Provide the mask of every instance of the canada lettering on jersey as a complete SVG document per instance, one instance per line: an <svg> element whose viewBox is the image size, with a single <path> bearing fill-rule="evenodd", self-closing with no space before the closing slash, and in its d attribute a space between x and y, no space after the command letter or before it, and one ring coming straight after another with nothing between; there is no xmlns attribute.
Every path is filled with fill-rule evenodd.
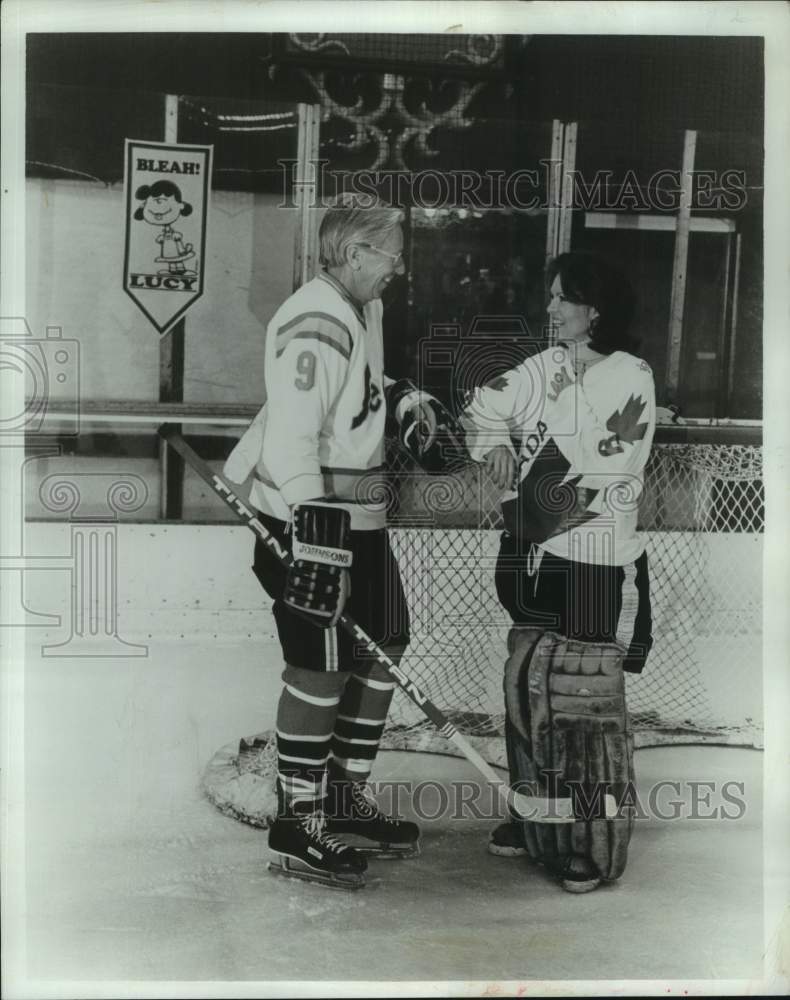
<svg viewBox="0 0 790 1000"><path fill-rule="evenodd" d="M570 475L571 466L552 437L548 436L546 424L539 420L535 432L527 436L522 447L526 454L520 458L519 480L515 497L502 501L502 510L505 527L510 533L541 542L587 522L598 515L589 510L589 506L597 495L597 490L579 487L582 475Z"/></svg>
<svg viewBox="0 0 790 1000"><path fill-rule="evenodd" d="M546 551L566 559L578 559L580 551L603 564L624 565L638 557L646 544L638 531L637 505L655 427L655 389L649 364L627 352L615 351L584 371L584 378L572 379L573 359L568 349L553 345L485 383L465 404L465 418L471 426L466 438L472 459L483 463L491 449L501 444L515 449L519 460L517 482L503 496L502 509L506 530L516 537L538 543ZM626 503L621 498L622 492L631 499Z"/></svg>
<svg viewBox="0 0 790 1000"><path fill-rule="evenodd" d="M573 529L607 532L617 522L616 560L627 561L642 543L636 538L636 513L609 505L609 489L626 479L631 485L640 477L652 438L655 403L650 367L641 360L618 351L587 372L583 383L572 378L568 355L553 348L492 379L468 403L468 415L480 429L474 457L480 462L499 432L503 444L509 440L517 450L518 464L517 480L501 501L506 530L515 536L546 545L548 550L569 557Z"/></svg>
<svg viewBox="0 0 790 1000"><path fill-rule="evenodd" d="M538 420L536 427L536 431L529 434L524 441L522 445L523 450L531 457L535 456L545 441L548 428L544 421Z"/></svg>

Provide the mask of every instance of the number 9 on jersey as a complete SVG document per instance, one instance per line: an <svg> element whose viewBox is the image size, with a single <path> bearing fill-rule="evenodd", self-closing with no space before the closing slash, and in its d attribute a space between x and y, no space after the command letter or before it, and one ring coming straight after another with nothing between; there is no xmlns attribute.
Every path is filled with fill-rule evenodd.
<svg viewBox="0 0 790 1000"><path fill-rule="evenodd" d="M305 391L311 390L315 384L316 356L312 351L306 350L299 353L296 362L297 377L294 382L296 388Z"/></svg>

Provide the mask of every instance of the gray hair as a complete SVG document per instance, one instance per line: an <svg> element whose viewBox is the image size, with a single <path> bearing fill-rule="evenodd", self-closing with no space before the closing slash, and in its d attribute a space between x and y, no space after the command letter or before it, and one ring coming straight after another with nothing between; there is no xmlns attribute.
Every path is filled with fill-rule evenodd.
<svg viewBox="0 0 790 1000"><path fill-rule="evenodd" d="M338 198L334 205L327 210L319 228L320 262L324 267L339 267L346 263L346 253L350 245L357 243L367 243L375 245L386 240L404 219L404 213L399 209L391 207L372 195L347 192Z"/></svg>

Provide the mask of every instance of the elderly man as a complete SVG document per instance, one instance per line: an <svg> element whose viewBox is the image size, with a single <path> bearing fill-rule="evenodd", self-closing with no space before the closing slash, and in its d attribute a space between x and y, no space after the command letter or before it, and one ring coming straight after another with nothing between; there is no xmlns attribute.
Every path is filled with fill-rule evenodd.
<svg viewBox="0 0 790 1000"><path fill-rule="evenodd" d="M408 856L418 853L419 827L381 813L367 783L396 685L385 670L336 623L344 608L393 659L401 656L409 641L409 618L401 582L385 526L386 504L381 486L386 411L389 406L401 423L436 429L430 399L407 380L393 382L384 376L381 294L404 271L402 213L379 202L346 196L325 214L319 233L322 273L295 292L277 311L267 327L265 365L266 404L225 465L228 477L239 483L255 468L250 498L266 527L295 558L287 572L259 541L256 546L253 570L271 599L285 666L276 722L278 815L269 831L269 846L280 858L269 867L277 873L350 889L364 884L365 853ZM361 844L356 849L334 835L348 835Z"/></svg>

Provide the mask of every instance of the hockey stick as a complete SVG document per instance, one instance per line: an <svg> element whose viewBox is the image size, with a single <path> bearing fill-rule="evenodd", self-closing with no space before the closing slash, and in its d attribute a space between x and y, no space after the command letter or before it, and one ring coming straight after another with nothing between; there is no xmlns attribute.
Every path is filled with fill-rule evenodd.
<svg viewBox="0 0 790 1000"><path fill-rule="evenodd" d="M504 781L456 728L448 718L378 645L365 632L349 615L344 613L340 617L338 623L367 648L370 653L384 666L397 684L445 738L454 744L460 752L496 790L509 809L524 820L553 824L575 822L572 798L550 798L528 795L514 790ZM253 510L240 499L222 476L214 472L202 458L186 443L175 425L163 424L157 432L266 546L272 554L287 566L291 561L291 556L266 529Z"/></svg>

